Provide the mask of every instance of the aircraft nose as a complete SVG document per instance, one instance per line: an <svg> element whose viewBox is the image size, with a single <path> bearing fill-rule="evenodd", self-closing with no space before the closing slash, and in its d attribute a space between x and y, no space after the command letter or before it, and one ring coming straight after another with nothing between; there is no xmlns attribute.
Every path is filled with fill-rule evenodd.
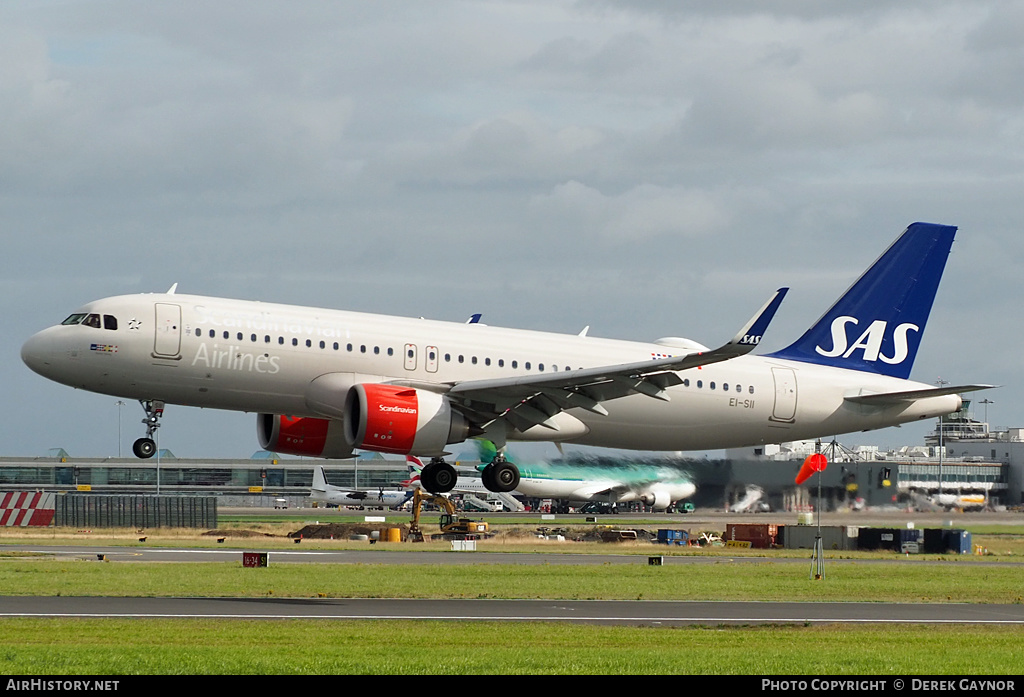
<svg viewBox="0 0 1024 697"><path fill-rule="evenodd" d="M24 344L21 350L21 357L24 363L33 371L45 376L53 363L54 353L54 343L50 334L45 330L30 337Z"/></svg>

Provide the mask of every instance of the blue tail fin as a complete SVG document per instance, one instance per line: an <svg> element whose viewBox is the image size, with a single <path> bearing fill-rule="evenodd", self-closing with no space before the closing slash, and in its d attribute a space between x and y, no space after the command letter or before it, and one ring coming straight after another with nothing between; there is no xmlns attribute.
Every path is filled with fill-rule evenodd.
<svg viewBox="0 0 1024 697"><path fill-rule="evenodd" d="M773 357L875 373L905 379L909 376L957 228L950 226L918 222L912 224L818 321L799 339L787 348L769 355Z"/></svg>

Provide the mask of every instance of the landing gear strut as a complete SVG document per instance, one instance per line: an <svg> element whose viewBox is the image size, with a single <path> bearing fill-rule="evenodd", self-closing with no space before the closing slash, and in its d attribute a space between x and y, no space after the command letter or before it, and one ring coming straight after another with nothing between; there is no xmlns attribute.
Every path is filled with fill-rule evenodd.
<svg viewBox="0 0 1024 697"><path fill-rule="evenodd" d="M500 451L496 458L482 470L482 480L485 487L492 492L501 493L508 493L517 488L520 482L520 474L517 467L512 463L507 461Z"/></svg>
<svg viewBox="0 0 1024 697"><path fill-rule="evenodd" d="M420 471L420 480L424 489L433 494L448 493L453 489L457 481L457 474L454 468L441 458L434 458Z"/></svg>
<svg viewBox="0 0 1024 697"><path fill-rule="evenodd" d="M135 441L133 445L133 452L139 459L149 459L156 453L156 444L153 437L160 425L159 420L163 416L164 402L160 401L144 401L140 400L140 404L144 410L146 415L142 422L147 427L146 436Z"/></svg>

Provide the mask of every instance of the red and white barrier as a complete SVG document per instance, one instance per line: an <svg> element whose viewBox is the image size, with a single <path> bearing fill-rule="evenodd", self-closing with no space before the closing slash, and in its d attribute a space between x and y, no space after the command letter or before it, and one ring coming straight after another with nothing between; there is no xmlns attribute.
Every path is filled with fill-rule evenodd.
<svg viewBox="0 0 1024 697"><path fill-rule="evenodd" d="M0 526L48 526L52 524L55 513L55 493L31 492L0 492Z"/></svg>

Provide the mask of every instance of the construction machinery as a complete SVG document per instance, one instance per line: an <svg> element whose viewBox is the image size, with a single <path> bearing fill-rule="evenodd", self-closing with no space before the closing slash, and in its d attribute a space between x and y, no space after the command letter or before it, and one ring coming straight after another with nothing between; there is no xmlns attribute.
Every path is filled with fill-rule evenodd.
<svg viewBox="0 0 1024 697"><path fill-rule="evenodd" d="M458 517L453 503L446 497L429 493L418 487L414 492L412 500L412 517L408 535L408 539L413 542L424 542L424 534L420 528L419 521L423 503L430 503L439 507L443 512L439 518L440 534L431 535L431 539L467 540L490 536L489 527L487 522Z"/></svg>

